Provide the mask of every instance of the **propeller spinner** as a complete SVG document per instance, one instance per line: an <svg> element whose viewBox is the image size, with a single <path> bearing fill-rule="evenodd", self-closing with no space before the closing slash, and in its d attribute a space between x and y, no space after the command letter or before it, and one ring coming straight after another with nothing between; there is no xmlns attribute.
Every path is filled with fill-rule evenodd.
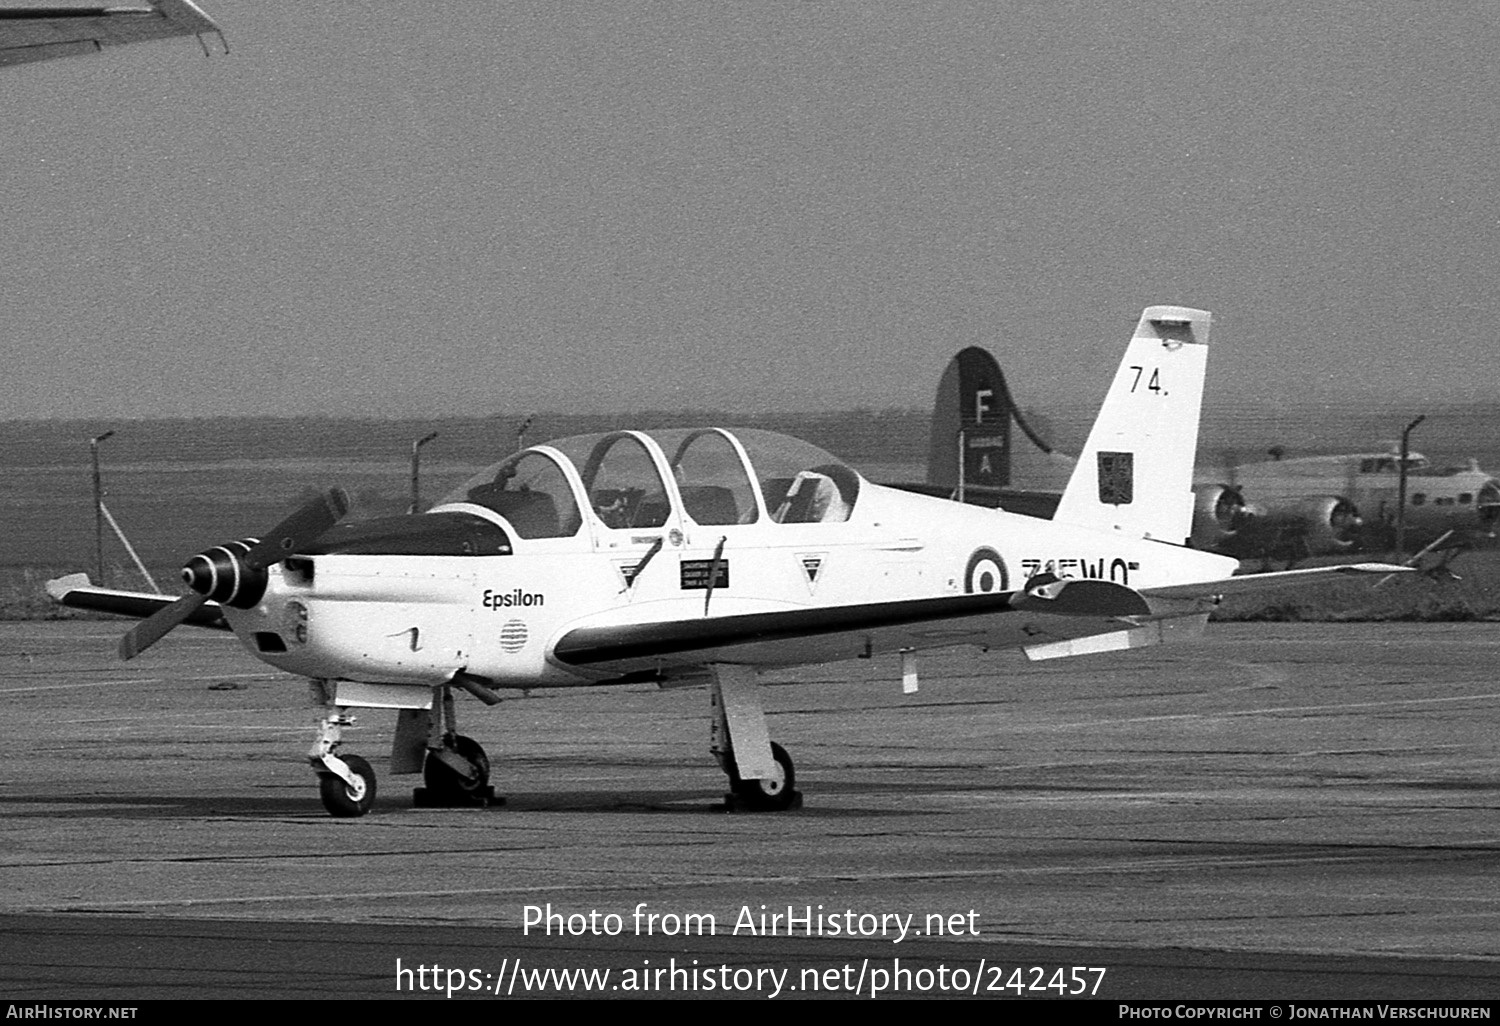
<svg viewBox="0 0 1500 1026"><path fill-rule="evenodd" d="M313 542L346 515L350 501L345 491L336 487L312 499L274 527L263 540L227 543L191 557L181 574L192 591L143 620L122 637L119 647L120 658L127 661L149 648L211 599L242 608L250 608L263 596L267 580L266 569Z"/></svg>

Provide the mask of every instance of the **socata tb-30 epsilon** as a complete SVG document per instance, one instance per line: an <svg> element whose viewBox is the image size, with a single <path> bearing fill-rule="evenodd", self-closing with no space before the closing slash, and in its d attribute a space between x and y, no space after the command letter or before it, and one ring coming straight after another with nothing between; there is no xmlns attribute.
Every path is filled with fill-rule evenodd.
<svg viewBox="0 0 1500 1026"><path fill-rule="evenodd" d="M339 489L308 503L259 541L232 542L191 557L182 574L192 592L178 599L93 588L83 574L48 583L53 597L64 604L146 617L121 640L121 655L130 659L183 621L228 627L260 661L312 680L324 708L310 759L327 809L336 816L362 815L372 807L377 780L367 760L342 752L340 732L350 708L398 709L390 771L424 774L420 799L456 805L489 797L489 760L479 744L456 732L454 690L496 704L496 690L655 682L667 687L705 682L710 696L710 745L741 804L780 810L797 802L792 759L769 736L756 675L763 669L902 653L903 686L914 691L918 650L952 646L1021 647L1033 660L1102 652L1198 635L1221 595L1345 573L1397 572L1401 567L1367 564L1235 577L1236 559L1187 548L1194 508L1192 478L1210 320L1206 311L1156 305L1144 310L1054 518L1044 520L876 485L812 445L767 431L711 429L596 434L533 445L473 477L426 513L338 525L347 503Z"/></svg>

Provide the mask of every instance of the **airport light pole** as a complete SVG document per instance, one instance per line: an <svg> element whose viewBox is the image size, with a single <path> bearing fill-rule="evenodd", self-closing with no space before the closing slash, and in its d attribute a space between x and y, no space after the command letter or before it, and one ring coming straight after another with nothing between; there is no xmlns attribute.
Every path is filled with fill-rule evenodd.
<svg viewBox="0 0 1500 1026"><path fill-rule="evenodd" d="M420 502L419 481L419 470L420 448L437 437L439 433L434 431L412 443L411 454L410 485L411 499L409 513L414 514L419 511Z"/></svg>
<svg viewBox="0 0 1500 1026"><path fill-rule="evenodd" d="M1398 470L1398 504L1396 516L1396 550L1399 555L1405 555L1405 512L1407 500L1407 484L1409 448L1409 437L1412 431L1425 420L1425 415L1420 415L1402 430Z"/></svg>
<svg viewBox="0 0 1500 1026"><path fill-rule="evenodd" d="M100 435L93 437L90 442L92 470L92 478L96 525L96 575L100 586L106 585L103 557L103 530L104 526L103 495L99 458L99 444L114 435L115 431L109 430Z"/></svg>

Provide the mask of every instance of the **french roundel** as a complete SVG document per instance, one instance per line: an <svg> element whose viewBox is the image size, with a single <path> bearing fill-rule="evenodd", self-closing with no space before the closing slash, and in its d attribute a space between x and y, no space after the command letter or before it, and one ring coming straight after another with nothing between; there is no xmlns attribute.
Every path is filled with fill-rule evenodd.
<svg viewBox="0 0 1500 1026"><path fill-rule="evenodd" d="M1004 561L997 552L989 548L980 548L973 553L969 559L965 573L965 593L976 593L1001 592L1008 590L1008 574Z"/></svg>

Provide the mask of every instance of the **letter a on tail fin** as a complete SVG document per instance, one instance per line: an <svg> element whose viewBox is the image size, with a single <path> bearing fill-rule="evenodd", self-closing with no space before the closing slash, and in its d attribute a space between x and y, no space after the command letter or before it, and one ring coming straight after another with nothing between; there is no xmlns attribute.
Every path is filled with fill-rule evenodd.
<svg viewBox="0 0 1500 1026"><path fill-rule="evenodd" d="M1190 536L1194 501L1192 485L1211 316L1205 311L1173 306L1151 306L1144 311L1053 519L1057 521L1180 544Z"/></svg>

